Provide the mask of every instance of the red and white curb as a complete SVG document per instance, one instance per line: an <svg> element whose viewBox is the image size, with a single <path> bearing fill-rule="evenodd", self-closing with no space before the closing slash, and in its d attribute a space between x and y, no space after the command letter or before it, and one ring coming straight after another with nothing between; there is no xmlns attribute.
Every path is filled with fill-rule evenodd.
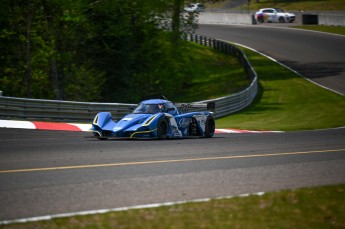
<svg viewBox="0 0 345 229"><path fill-rule="evenodd" d="M91 124L71 123L46 122L34 121L24 121L4 120L0 120L0 128L12 128L27 129L48 130L53 130L74 131L89 131L91 127ZM216 128L215 133L227 133L225 134L234 133L278 133L282 131L258 131L246 130L232 129L228 128L230 129L217 129Z"/></svg>
<svg viewBox="0 0 345 229"><path fill-rule="evenodd" d="M48 130L54 130L75 131L87 131L91 128L91 124L70 123L47 122L31 121L22 121L4 120L0 120L0 128L12 128L27 129Z"/></svg>

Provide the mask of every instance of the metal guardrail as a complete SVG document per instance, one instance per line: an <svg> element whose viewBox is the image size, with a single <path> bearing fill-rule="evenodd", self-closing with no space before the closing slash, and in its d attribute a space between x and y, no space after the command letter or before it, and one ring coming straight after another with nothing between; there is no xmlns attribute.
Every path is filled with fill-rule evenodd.
<svg viewBox="0 0 345 229"><path fill-rule="evenodd" d="M90 122L98 112L107 111L112 113L113 119L118 120L131 111L131 109L138 104L108 103L82 102L51 100L31 99L0 96L0 119L22 119L63 121L72 122ZM215 119L217 118L231 114L243 109L251 104L257 93L258 87L257 76L250 63L243 52L237 47L226 42L193 34L191 35L186 35L185 39L194 42L216 49L224 53L237 57L244 68L245 72L251 83L247 88L240 92L224 97L208 100L191 103L188 108L188 112L197 111L201 111L206 109L207 104L214 104ZM181 108L182 104L177 104L177 107Z"/></svg>
<svg viewBox="0 0 345 229"><path fill-rule="evenodd" d="M251 83L247 88L240 92L224 97L196 102L197 103L207 103L214 102L215 108L215 118L223 117L228 115L239 111L245 108L251 104L256 96L258 91L258 82L257 75L243 51L237 47L227 42L198 35L194 34L188 34L185 39L191 41L216 49L226 54L231 55L237 57L239 61L242 65L247 76Z"/></svg>
<svg viewBox="0 0 345 229"><path fill-rule="evenodd" d="M10 97L4 97L0 97L0 117L13 119L14 118L41 120L68 121L86 121L90 122L97 113L103 111L111 112L115 119L120 117L129 112L131 107L137 106L134 104L110 103L79 102L51 100L30 99Z"/></svg>
<svg viewBox="0 0 345 229"><path fill-rule="evenodd" d="M22 119L45 120L64 121L73 122L77 121L82 122L90 122L98 112L110 112L114 120L119 120L126 114L130 113L138 104L108 103L80 102L67 101L51 100L29 99L10 97L4 97L0 97L0 118L14 119ZM175 104L182 110L188 110L189 112L196 111L206 110L207 106L207 103L192 103L190 104Z"/></svg>

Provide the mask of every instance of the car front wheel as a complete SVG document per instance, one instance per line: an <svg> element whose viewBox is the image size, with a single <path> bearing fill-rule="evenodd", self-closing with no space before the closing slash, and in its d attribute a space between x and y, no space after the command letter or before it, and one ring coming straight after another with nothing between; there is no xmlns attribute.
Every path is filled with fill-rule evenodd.
<svg viewBox="0 0 345 229"><path fill-rule="evenodd" d="M167 139L168 137L168 123L165 117L163 115L159 120L157 126L157 132L158 138L162 140L163 139Z"/></svg>
<svg viewBox="0 0 345 229"><path fill-rule="evenodd" d="M285 19L283 17L279 17L279 23L285 23Z"/></svg>

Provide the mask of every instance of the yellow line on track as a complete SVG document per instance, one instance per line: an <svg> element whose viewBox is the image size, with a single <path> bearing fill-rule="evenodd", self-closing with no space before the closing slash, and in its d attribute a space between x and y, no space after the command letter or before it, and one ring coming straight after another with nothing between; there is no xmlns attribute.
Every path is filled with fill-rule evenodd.
<svg viewBox="0 0 345 229"><path fill-rule="evenodd" d="M216 160L233 159L246 158L265 157L278 156L297 155L310 154L321 153L338 152L345 151L345 149L331 149L327 150L308 151L302 152L294 152L280 153L262 154L240 155L234 156L212 157L199 158L179 159L167 160L147 161L129 162L115 163L87 165L63 166L58 167L36 168L21 169L11 170L0 170L0 174L3 173L15 173L24 172L47 171L56 170L79 169L88 168L111 167L120 166L141 165L150 164L173 163L184 162L199 161Z"/></svg>

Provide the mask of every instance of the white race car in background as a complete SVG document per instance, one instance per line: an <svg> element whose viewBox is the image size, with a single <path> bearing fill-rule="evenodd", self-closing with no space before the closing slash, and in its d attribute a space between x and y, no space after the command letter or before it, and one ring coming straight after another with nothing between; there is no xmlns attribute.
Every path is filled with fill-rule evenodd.
<svg viewBox="0 0 345 229"><path fill-rule="evenodd" d="M295 14L286 12L283 10L279 8L263 8L256 12L255 15L256 20L260 23L267 22L277 22L282 23L287 22L292 23L296 18Z"/></svg>
<svg viewBox="0 0 345 229"><path fill-rule="evenodd" d="M201 12L205 10L205 6L201 3L191 3L187 5L188 6L184 8L185 11L190 13L197 12Z"/></svg>

